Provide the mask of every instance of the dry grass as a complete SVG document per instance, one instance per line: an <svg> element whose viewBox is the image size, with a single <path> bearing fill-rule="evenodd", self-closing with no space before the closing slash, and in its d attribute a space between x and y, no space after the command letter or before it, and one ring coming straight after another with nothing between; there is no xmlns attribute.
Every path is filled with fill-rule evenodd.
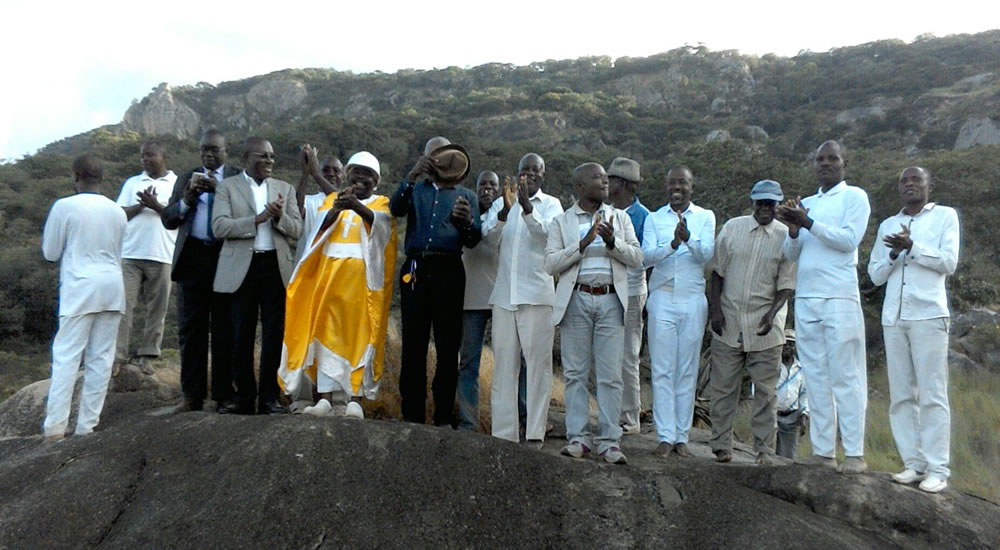
<svg viewBox="0 0 1000 550"><path fill-rule="evenodd" d="M1000 375L985 370L969 371L954 368L950 375L949 397L952 415L951 454L952 475L949 482L952 487L1000 503L1000 437ZM865 445L865 458L871 471L896 472L902 470L902 463L895 445L888 419L889 400L887 375L884 367L879 366L869 374L869 396L866 422ZM749 403L742 403L734 427L734 435L742 442L752 442L749 418ZM807 457L811 452L811 445L807 436L800 439L799 457ZM843 450L838 446L838 458L843 459Z"/></svg>
<svg viewBox="0 0 1000 550"><path fill-rule="evenodd" d="M389 324L386 342L385 364L378 396L374 401L365 401L364 408L368 417L390 419L402 419L401 402L399 391L399 380L401 349L401 326L397 316L393 314L393 318ZM491 433L491 418L490 395L494 365L492 349L488 346L483 346L479 376L480 405L479 416L479 432L487 434ZM432 417L433 403L431 389L437 358L436 350L432 341L427 354L427 404L425 421L430 422ZM564 385L560 377L555 375L550 403L555 406L564 406Z"/></svg>

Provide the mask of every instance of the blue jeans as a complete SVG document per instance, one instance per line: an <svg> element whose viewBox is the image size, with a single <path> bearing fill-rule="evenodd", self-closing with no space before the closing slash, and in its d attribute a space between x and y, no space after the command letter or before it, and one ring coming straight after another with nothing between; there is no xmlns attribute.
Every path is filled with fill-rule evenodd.
<svg viewBox="0 0 1000 550"><path fill-rule="evenodd" d="M479 424L479 375L481 356L487 323L491 316L491 310L465 310L462 317L463 327L463 337L461 345L457 392L458 411L459 415L458 429L471 430L475 431Z"/></svg>
<svg viewBox="0 0 1000 550"><path fill-rule="evenodd" d="M482 350L487 323L491 317L491 310L464 310L463 315L463 339L461 348L456 401L458 405L458 429L475 431L479 425L479 374ZM519 376L518 407L520 423L523 429L526 423L526 364L522 354Z"/></svg>

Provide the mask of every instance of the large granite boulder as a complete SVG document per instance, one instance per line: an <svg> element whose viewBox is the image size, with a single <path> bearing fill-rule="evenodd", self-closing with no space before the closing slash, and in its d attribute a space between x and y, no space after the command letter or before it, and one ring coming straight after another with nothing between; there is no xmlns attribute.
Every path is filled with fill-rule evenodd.
<svg viewBox="0 0 1000 550"><path fill-rule="evenodd" d="M387 421L299 416L227 416L207 412L161 415L155 391L110 392L103 421L94 434L46 444L39 435L0 437L0 548L173 548L508 547L717 548L722 547L853 548L992 548L1000 538L1000 506L952 490L933 496L891 482L887 474L839 475L831 470L792 465L758 467L751 464L752 451L739 445L733 465L712 463L703 430L693 432L693 458L664 460L651 455L656 442L647 424L644 434L623 440L630 464L615 467L594 459L574 460L557 454L564 441L551 438L541 451L474 433ZM4 403L0 416L27 414Z"/></svg>

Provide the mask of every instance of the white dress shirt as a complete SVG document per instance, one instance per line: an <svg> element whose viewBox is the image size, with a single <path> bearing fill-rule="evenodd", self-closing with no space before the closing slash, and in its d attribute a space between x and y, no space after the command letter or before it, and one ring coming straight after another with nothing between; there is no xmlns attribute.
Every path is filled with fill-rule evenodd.
<svg viewBox="0 0 1000 550"><path fill-rule="evenodd" d="M201 240L209 240L209 229L211 221L209 210L209 200L212 195L211 193L203 192L199 195L198 201L195 206L196 208L190 231L190 235ZM224 177L224 173L225 165L222 165L213 171L203 167L195 172L211 175L217 183L221 182ZM179 212L184 216L189 209L187 202L182 199L179 204Z"/></svg>
<svg viewBox="0 0 1000 550"><path fill-rule="evenodd" d="M150 260L168 264L172 263L177 230L169 230L164 227L158 212L145 207L128 222L122 252L123 259ZM151 186L155 189L158 202L165 207L168 203L177 177L173 171L167 171L165 175L154 179L144 172L128 179L123 185L116 203L122 207L130 207L139 204L137 193Z"/></svg>
<svg viewBox="0 0 1000 550"><path fill-rule="evenodd" d="M788 413L800 410L808 415L807 389L805 385L805 380L799 360L795 359L790 367L781 362L779 376L776 386L777 399L776 410L781 413Z"/></svg>
<svg viewBox="0 0 1000 550"><path fill-rule="evenodd" d="M713 257L716 222L714 212L690 202L683 213L690 235L688 241L680 244L676 251L671 245L679 218L668 203L648 216L645 222L642 246L645 267L654 267L649 282L649 293L659 289L670 291L674 303L685 302L693 296L704 296L705 288L704 266Z"/></svg>
<svg viewBox="0 0 1000 550"><path fill-rule="evenodd" d="M565 211L558 199L539 190L530 199L533 209L531 214L524 215L519 203L515 203L509 212L506 222L498 222L497 226L502 227L499 246L499 260L497 278L489 303L507 310L516 311L518 304L552 306L555 300L554 279L543 268L548 231L553 219Z"/></svg>
<svg viewBox="0 0 1000 550"><path fill-rule="evenodd" d="M491 310L489 301L494 288L498 269L498 245L502 227L498 226L497 214L502 209L503 201L502 197L496 199L488 210L480 215L482 239L473 249L464 248L462 258L466 274L466 281L463 310Z"/></svg>
<svg viewBox="0 0 1000 550"><path fill-rule="evenodd" d="M253 247L254 252L275 250L273 231L270 220L257 224L256 229L257 229ZM244 171L243 174L249 185L253 195L255 203L256 213L259 214L264 211L267 203L268 191L268 184L266 179L259 184Z"/></svg>
<svg viewBox="0 0 1000 550"><path fill-rule="evenodd" d="M894 326L898 320L911 321L950 317L944 279L955 272L960 248L960 232L958 216L955 209L928 202L916 216L910 216L901 211L881 223L871 255L868 270L874 285L886 284L881 323L886 326ZM911 251L902 251L895 260L890 257L890 249L883 241L883 237L900 232L903 226L908 226L913 244Z"/></svg>
<svg viewBox="0 0 1000 550"><path fill-rule="evenodd" d="M127 218L122 208L106 197L93 193L81 193L73 196L57 200L51 209L45 223L42 240L42 248L45 259L53 262L60 261L59 294L59 317L65 317L109 311L125 312L125 296L121 263L122 245L127 225Z"/></svg>
<svg viewBox="0 0 1000 550"><path fill-rule="evenodd" d="M842 181L824 193L820 190L814 195L802 199L802 205L809 210L808 216L814 221L811 229L800 228L798 238L786 237L784 251L789 260L798 261L796 298L848 298L860 301L856 266L858 261L857 249L865 233L870 213L868 197L864 190Z"/></svg>

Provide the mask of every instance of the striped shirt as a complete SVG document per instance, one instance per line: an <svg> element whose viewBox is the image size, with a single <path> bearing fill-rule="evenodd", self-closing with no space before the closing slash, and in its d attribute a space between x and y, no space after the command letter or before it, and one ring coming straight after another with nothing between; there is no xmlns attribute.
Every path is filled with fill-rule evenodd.
<svg viewBox="0 0 1000 550"><path fill-rule="evenodd" d="M594 239L584 250L578 275L577 282L591 286L600 286L613 284L613 272L611 260L605 243L601 236L597 235ZM570 208L577 217L580 239L582 240L592 227L594 214L589 213L581 209L577 203Z"/></svg>
<svg viewBox="0 0 1000 550"><path fill-rule="evenodd" d="M778 291L795 287L795 263L784 257L783 244L788 231L786 226L775 220L765 226L761 225L751 216L743 216L729 220L723 227L716 240L715 252L711 269L724 279L721 300L722 311L726 319L726 324L723 334L714 336L730 347L741 348L747 352L761 351L785 344L784 331L787 307L783 305L774 317L771 331L762 337L756 334L761 320L771 307Z"/></svg>

